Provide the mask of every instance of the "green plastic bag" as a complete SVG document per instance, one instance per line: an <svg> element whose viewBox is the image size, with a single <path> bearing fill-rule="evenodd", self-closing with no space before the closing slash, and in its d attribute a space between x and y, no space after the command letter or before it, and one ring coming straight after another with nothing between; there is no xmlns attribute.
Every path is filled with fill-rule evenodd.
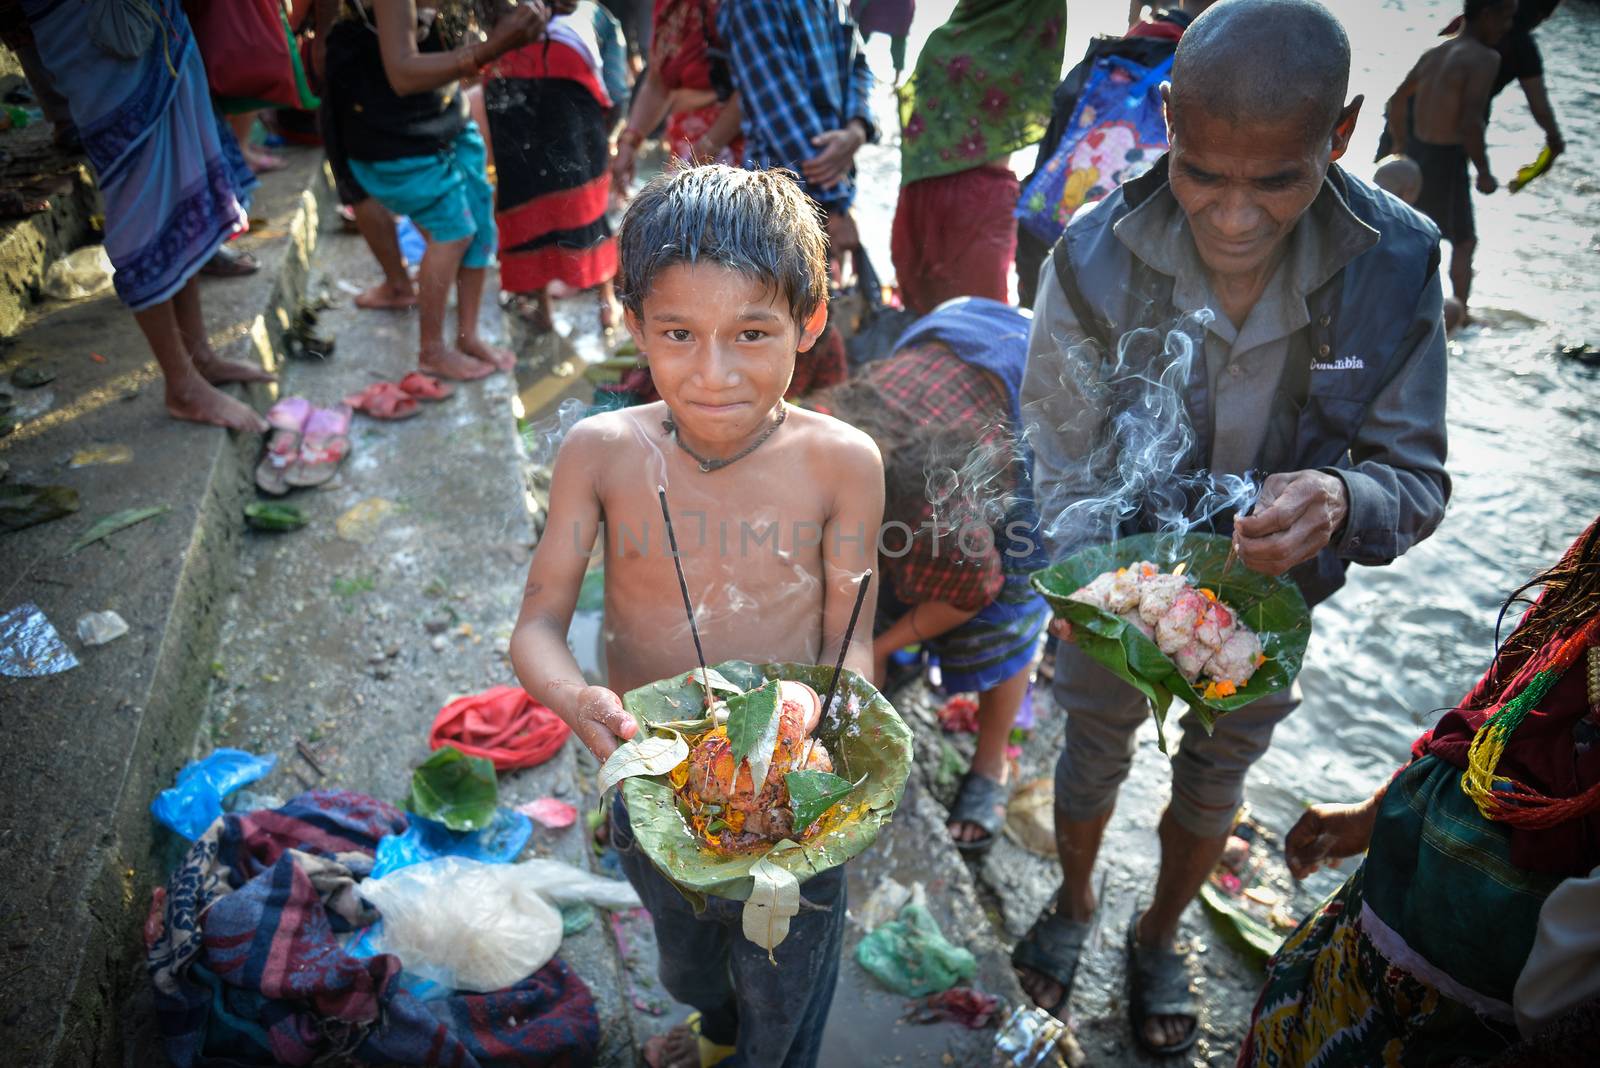
<svg viewBox="0 0 1600 1068"><path fill-rule="evenodd" d="M907 997L922 997L942 992L975 977L976 961L971 951L946 941L937 923L925 906L914 901L903 907L898 919L886 923L868 934L857 946L856 959L861 966L892 991Z"/></svg>

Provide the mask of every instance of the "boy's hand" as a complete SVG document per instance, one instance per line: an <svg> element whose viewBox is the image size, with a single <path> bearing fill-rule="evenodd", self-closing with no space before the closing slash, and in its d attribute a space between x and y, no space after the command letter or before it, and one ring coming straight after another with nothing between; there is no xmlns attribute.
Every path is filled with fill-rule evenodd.
<svg viewBox="0 0 1600 1068"><path fill-rule="evenodd" d="M618 746L619 742L632 739L637 732L637 722L624 710L620 697L614 692L602 686L588 686L579 693L571 729L599 760L605 761Z"/></svg>
<svg viewBox="0 0 1600 1068"><path fill-rule="evenodd" d="M1486 195L1494 193L1498 188L1498 182L1491 173L1485 172L1480 172L1477 177L1476 183L1476 187L1479 192Z"/></svg>
<svg viewBox="0 0 1600 1068"><path fill-rule="evenodd" d="M1068 641L1072 640L1073 630L1070 620L1059 618L1053 618L1048 626L1049 632L1058 639Z"/></svg>

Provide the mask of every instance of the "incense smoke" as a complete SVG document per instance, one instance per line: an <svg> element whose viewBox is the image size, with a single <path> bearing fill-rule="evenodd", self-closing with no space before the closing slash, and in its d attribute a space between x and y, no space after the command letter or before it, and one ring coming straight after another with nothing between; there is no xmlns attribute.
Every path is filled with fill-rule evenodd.
<svg viewBox="0 0 1600 1068"><path fill-rule="evenodd" d="M1196 437L1182 398L1196 360L1205 359L1197 344L1215 315L1210 309L1183 314L1170 330L1142 328L1125 333L1109 356L1096 341L1087 341L1062 350L1055 393L1027 405L1028 438L1042 469L1054 473L1035 484L1044 537L1056 558L1096 544L1114 542L1132 521L1159 534L1181 537L1229 511L1246 507L1260 489L1252 475L1212 474L1206 467L1210 457L1195 456Z"/></svg>

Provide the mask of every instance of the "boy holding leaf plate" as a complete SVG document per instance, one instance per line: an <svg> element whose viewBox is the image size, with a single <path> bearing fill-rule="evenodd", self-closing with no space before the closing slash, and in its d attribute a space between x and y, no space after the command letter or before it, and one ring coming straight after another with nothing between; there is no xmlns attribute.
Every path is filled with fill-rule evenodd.
<svg viewBox="0 0 1600 1068"><path fill-rule="evenodd" d="M872 440L841 422L782 402L798 356L809 351L826 322L825 238L814 207L786 174L709 166L677 170L650 183L634 200L621 226L619 286L629 329L647 359L662 401L584 419L566 437L554 467L546 532L534 555L510 652L528 692L557 712L602 762L642 732L618 695L694 669L698 636L706 661L833 663L847 632L858 579L874 565L883 503L882 465ZM660 947L662 983L675 998L700 1010L648 1054L654 1064L695 1067L714 1064L807 1068L815 1064L838 970L845 914L844 868L838 865L801 883L786 937L770 951L743 937L743 903L710 896L699 913L641 851L620 796L611 811L611 841L652 917ZM588 685L566 643L566 633L602 522L604 533L607 687ZM870 619L865 619L844 655L845 666L865 677L872 670ZM681 595L658 488L671 499L677 551L688 593ZM684 618L684 596L693 600L697 637Z"/></svg>

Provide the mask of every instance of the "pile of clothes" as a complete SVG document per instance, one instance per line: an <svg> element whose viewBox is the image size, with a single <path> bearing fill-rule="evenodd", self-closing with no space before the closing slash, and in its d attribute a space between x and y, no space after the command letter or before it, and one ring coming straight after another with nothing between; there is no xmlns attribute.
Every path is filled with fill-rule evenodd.
<svg viewBox="0 0 1600 1068"><path fill-rule="evenodd" d="M224 815L196 840L165 888L156 890L145 931L158 1020L168 1056L176 1068L213 1065L322 1063L335 1056L366 1063L478 1068L489 1064L556 1065L590 1063L599 1045L599 1023L592 995L583 981L558 957L510 988L482 994L460 992L425 1001L410 990L399 959L387 953L361 959L344 949L349 935L380 918L359 893L359 881L371 874L379 839L407 831L407 815L387 803L348 791L318 790L300 795L278 809Z"/></svg>

